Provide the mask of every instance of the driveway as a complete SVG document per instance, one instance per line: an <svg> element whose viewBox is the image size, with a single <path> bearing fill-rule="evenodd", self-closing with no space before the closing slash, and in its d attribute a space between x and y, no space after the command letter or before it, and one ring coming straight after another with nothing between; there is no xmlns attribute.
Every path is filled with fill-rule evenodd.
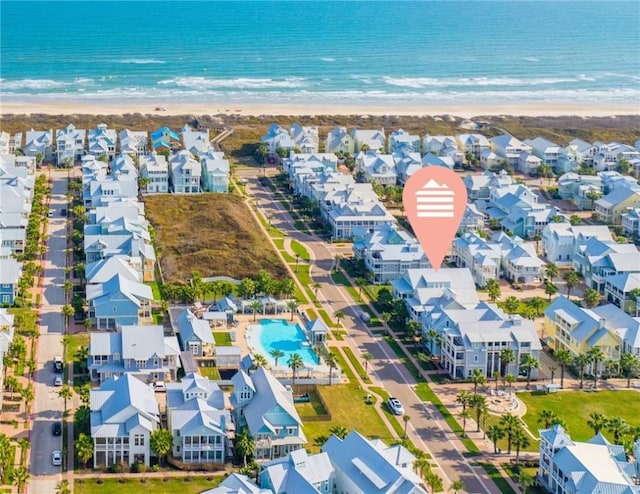
<svg viewBox="0 0 640 494"><path fill-rule="evenodd" d="M52 466L51 455L54 450L62 450L62 437L52 435L52 422L62 420L63 408L63 401L58 395L59 388L54 387L53 356L63 354L62 337L64 333L64 322L61 310L65 300L64 288L66 260L66 219L60 215L61 208L66 208L67 171L56 171L52 173L53 185L51 204L54 214L49 220L47 233L49 237L42 288L42 307L40 311L40 336L37 343L37 368L34 380L35 397L32 407L31 451L29 466L31 477L28 489L29 494L51 494L62 477L60 466Z"/></svg>
<svg viewBox="0 0 640 494"><path fill-rule="evenodd" d="M344 253L344 246L332 247L325 242L296 230L290 216L272 196L271 190L260 185L252 170L243 171L238 174L247 180L246 190L251 196L259 198L259 208L270 215L273 225L287 234L289 238L303 242L311 254L311 274L314 281L322 284L317 297L330 314L340 311L344 311L345 317L342 323L348 334L347 340L358 356L369 353L374 357L369 366L375 380L379 381L389 393L400 400L410 418L408 433L416 446L430 453L441 469L439 473L447 486L457 479L464 481L466 492L475 493L500 492L481 470L472 469L462 454L456 436L440 418L431 405L420 400L412 389L417 383L384 340L380 337L373 336L357 316L359 308L342 286L334 285L331 278L331 270L334 264L336 252Z"/></svg>

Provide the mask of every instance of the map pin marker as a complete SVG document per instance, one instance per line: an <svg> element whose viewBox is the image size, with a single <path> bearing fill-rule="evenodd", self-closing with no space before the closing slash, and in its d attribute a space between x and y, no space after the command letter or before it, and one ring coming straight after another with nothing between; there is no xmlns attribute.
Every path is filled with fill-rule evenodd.
<svg viewBox="0 0 640 494"><path fill-rule="evenodd" d="M403 203L406 214L415 234L421 245L433 269L437 271L450 248L454 237L462 220L467 204L467 192L463 181L455 172L447 168L439 166L428 166L422 168L412 175L405 185L403 193Z"/></svg>

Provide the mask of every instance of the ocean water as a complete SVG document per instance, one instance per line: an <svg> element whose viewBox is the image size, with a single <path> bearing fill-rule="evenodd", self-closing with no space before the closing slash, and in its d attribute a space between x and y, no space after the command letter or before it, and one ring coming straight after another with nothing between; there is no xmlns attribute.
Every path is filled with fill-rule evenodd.
<svg viewBox="0 0 640 494"><path fill-rule="evenodd" d="M640 106L640 0L620 1L543 0L525 1L478 0L372 1L13 1L0 2L0 93L4 101L78 100L111 101L284 103L393 104L535 103L624 104Z"/></svg>

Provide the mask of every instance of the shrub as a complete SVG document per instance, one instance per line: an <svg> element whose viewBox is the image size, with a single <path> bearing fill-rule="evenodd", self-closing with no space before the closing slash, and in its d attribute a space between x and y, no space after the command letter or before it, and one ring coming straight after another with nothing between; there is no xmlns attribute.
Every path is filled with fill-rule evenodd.
<svg viewBox="0 0 640 494"><path fill-rule="evenodd" d="M127 465L123 463L115 463L110 467L110 471L113 473L123 473L128 470L127 469Z"/></svg>
<svg viewBox="0 0 640 494"><path fill-rule="evenodd" d="M143 473L147 471L147 466L143 463L134 463L131 468L132 473Z"/></svg>

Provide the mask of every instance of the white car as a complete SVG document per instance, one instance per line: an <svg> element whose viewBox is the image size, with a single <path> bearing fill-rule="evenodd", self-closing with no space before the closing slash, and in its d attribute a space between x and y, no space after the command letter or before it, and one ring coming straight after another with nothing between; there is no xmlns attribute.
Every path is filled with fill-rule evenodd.
<svg viewBox="0 0 640 494"><path fill-rule="evenodd" d="M62 462L62 459L61 452L57 450L52 452L52 464L55 466L60 466Z"/></svg>
<svg viewBox="0 0 640 494"><path fill-rule="evenodd" d="M60 376L56 376L54 380L54 386L58 387L63 385L62 377Z"/></svg>
<svg viewBox="0 0 640 494"><path fill-rule="evenodd" d="M403 406L398 399L394 397L390 397L387 401L387 404L391 411L396 415L402 415L404 414L404 410Z"/></svg>

